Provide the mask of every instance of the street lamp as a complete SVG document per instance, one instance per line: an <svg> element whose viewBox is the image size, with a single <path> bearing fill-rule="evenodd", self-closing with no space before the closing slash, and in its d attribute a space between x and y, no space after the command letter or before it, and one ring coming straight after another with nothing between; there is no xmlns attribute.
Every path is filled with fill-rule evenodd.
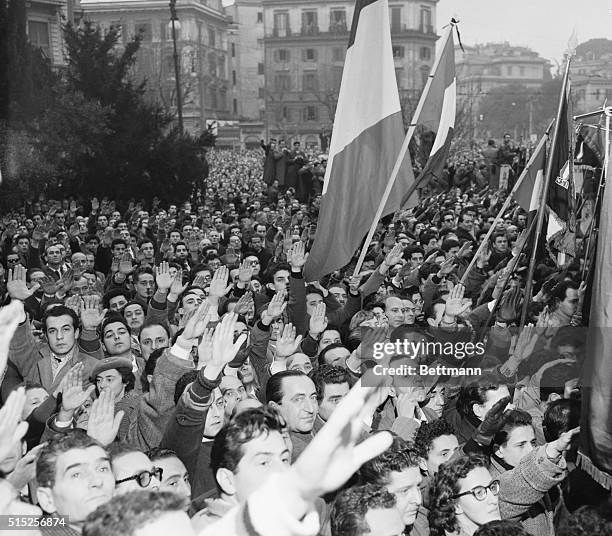
<svg viewBox="0 0 612 536"><path fill-rule="evenodd" d="M171 20L169 26L172 32L173 48L174 52L173 56L174 60L176 91L177 111L178 115L179 131L182 136L183 132L183 117L180 81L180 68L177 47L176 31L180 29L180 22L179 22L176 10L176 0L171 0L169 5L171 14Z"/></svg>

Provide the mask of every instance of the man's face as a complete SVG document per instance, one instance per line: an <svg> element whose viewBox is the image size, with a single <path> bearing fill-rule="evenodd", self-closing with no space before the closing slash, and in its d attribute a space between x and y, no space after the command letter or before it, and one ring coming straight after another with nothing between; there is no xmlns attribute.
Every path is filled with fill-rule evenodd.
<svg viewBox="0 0 612 536"><path fill-rule="evenodd" d="M141 251L145 259L149 260L153 259L154 255L154 249L153 244L149 242L146 242L142 244Z"/></svg>
<svg viewBox="0 0 612 536"><path fill-rule="evenodd" d="M256 233L258 237L260 237L262 243L265 238L266 234L266 226L264 225L258 225L256 229Z"/></svg>
<svg viewBox="0 0 612 536"><path fill-rule="evenodd" d="M125 296L119 295L114 297L109 300L109 307L111 311L116 312L121 312L128 302Z"/></svg>
<svg viewBox="0 0 612 536"><path fill-rule="evenodd" d="M152 352L160 348L167 348L169 345L168 335L165 329L159 325L151 325L141 330L140 341L142 357L147 361Z"/></svg>
<svg viewBox="0 0 612 536"><path fill-rule="evenodd" d="M290 467L291 457L287 445L282 435L277 431L270 431L256 437L242 446L243 455L233 474L233 483L237 500L241 502L245 500L273 474L286 471Z"/></svg>
<svg viewBox="0 0 612 536"><path fill-rule="evenodd" d="M433 477L438 471L440 465L450 460L454 453L459 447L459 443L456 436L453 434L451 435L443 435L434 439L425 462L428 475Z"/></svg>
<svg viewBox="0 0 612 536"><path fill-rule="evenodd" d="M472 215L467 213L462 216L462 218L461 227L467 231L471 231L473 226L474 220Z"/></svg>
<svg viewBox="0 0 612 536"><path fill-rule="evenodd" d="M154 276L150 274L146 273L140 273L135 284L135 289L138 296L144 300L148 300L153 294L155 285Z"/></svg>
<svg viewBox="0 0 612 536"><path fill-rule="evenodd" d="M306 297L306 303L307 313L311 316L313 316L318 305L323 302L323 298L320 294L316 293L309 293Z"/></svg>
<svg viewBox="0 0 612 536"><path fill-rule="evenodd" d="M155 466L162 469L162 479L160 487L160 491L172 491L189 500L191 499L191 486L188 473L186 468L182 461L176 456L159 459L154 462Z"/></svg>
<svg viewBox="0 0 612 536"><path fill-rule="evenodd" d="M124 255L126 251L126 247L125 244L119 243L112 248L113 257L118 260L119 259Z"/></svg>
<svg viewBox="0 0 612 536"><path fill-rule="evenodd" d="M138 332L144 323L145 318L145 314L141 305L137 304L132 304L124 308L123 314L129 326L132 331Z"/></svg>
<svg viewBox="0 0 612 536"><path fill-rule="evenodd" d="M500 519L500 515L498 501L498 497L493 495L489 489L485 498L482 502L478 500L471 494L467 494L461 497L457 501L456 512L458 516L464 515L470 523L479 526L491 521ZM469 491L478 486L489 486L494 479L486 468L482 467L476 467L470 471L464 479L459 479L459 493Z"/></svg>
<svg viewBox="0 0 612 536"><path fill-rule="evenodd" d="M256 235L251 238L251 246L257 251L259 251L262 247L262 239L260 236Z"/></svg>
<svg viewBox="0 0 612 536"><path fill-rule="evenodd" d="M184 315L198 308L204 299L204 293L199 289L193 289L190 293L183 297L182 304L182 314Z"/></svg>
<svg viewBox="0 0 612 536"><path fill-rule="evenodd" d="M296 353L287 359L287 370L296 370L302 372L307 375L312 371L313 367L309 357L302 353Z"/></svg>
<svg viewBox="0 0 612 536"><path fill-rule="evenodd" d="M170 241L173 245L180 241L181 237L180 233L177 231L172 231L169 236Z"/></svg>
<svg viewBox="0 0 612 536"><path fill-rule="evenodd" d="M259 275L261 270L261 266L259 260L256 256L249 256L245 259L251 268L253 276L254 275Z"/></svg>
<svg viewBox="0 0 612 536"><path fill-rule="evenodd" d="M102 215L97 218L97 224L98 228L104 230L108 225L108 219L106 216L102 216Z"/></svg>
<svg viewBox="0 0 612 536"><path fill-rule="evenodd" d="M225 403L225 416L228 420L232 415L237 403L245 399L247 395L245 388L241 381L237 377L231 376L224 376L221 382L220 387Z"/></svg>
<svg viewBox="0 0 612 536"><path fill-rule="evenodd" d="M430 395L429 401L427 402L426 407L432 410L438 417L442 417L442 414L445 403L445 387L442 385L437 385L432 391Z"/></svg>
<svg viewBox="0 0 612 536"><path fill-rule="evenodd" d="M560 308L566 315L572 316L576 313L579 301L579 296L577 290L569 287L566 291L565 298L560 304Z"/></svg>
<svg viewBox="0 0 612 536"><path fill-rule="evenodd" d="M51 351L58 356L65 356L72 350L79 335L79 330L74 330L73 319L68 314L56 317L48 317L46 320L46 335Z"/></svg>
<svg viewBox="0 0 612 536"><path fill-rule="evenodd" d="M29 239L25 238L23 238L18 240L17 246L20 253L27 253L29 248Z"/></svg>
<svg viewBox="0 0 612 536"><path fill-rule="evenodd" d="M416 313L416 308L414 304L409 300L401 300L402 304L402 309L404 316L403 324L413 325L415 323Z"/></svg>
<svg viewBox="0 0 612 536"><path fill-rule="evenodd" d="M342 287L333 287L330 289L330 293L334 296L341 306L343 306L346 304L348 296L346 290Z"/></svg>
<svg viewBox="0 0 612 536"><path fill-rule="evenodd" d="M332 344L341 342L341 338L339 332L333 329L325 330L322 334L321 338L319 342L319 354L323 350L328 346Z"/></svg>
<svg viewBox="0 0 612 536"><path fill-rule="evenodd" d="M220 239L220 233L215 230L213 230L209 232L208 237L210 240L212 244L218 244Z"/></svg>
<svg viewBox="0 0 612 536"><path fill-rule="evenodd" d="M410 263L412 267L413 268L417 268L421 266L423 264L424 260L424 255L420 251L418 252L413 252L410 257Z"/></svg>
<svg viewBox="0 0 612 536"><path fill-rule="evenodd" d="M112 466L114 474L117 481L136 475L144 471L148 471L153 472L155 466L143 452L130 452L114 458ZM154 474L146 488L141 487L136 479L132 479L115 486L115 494L121 495L132 491L147 490L159 490L161 482Z"/></svg>
<svg viewBox="0 0 612 536"><path fill-rule="evenodd" d="M47 257L47 261L49 265L53 266L57 266L61 263L62 257L61 251L58 246L48 247L46 253Z"/></svg>
<svg viewBox="0 0 612 536"><path fill-rule="evenodd" d="M385 313L388 319L390 328L393 329L403 324L404 320L404 314L402 304L402 299L395 297L388 297L385 301Z"/></svg>
<svg viewBox="0 0 612 536"><path fill-rule="evenodd" d="M410 467L402 471L392 471L389 478L389 484L386 485L387 490L396 497L397 504L397 508L401 515L404 525L413 525L417 515L418 509L422 502L422 498L419 486L422 480L421 472L419 467Z"/></svg>
<svg viewBox="0 0 612 536"><path fill-rule="evenodd" d="M110 369L97 375L96 380L96 386L100 392L106 389L112 392L114 400L120 400L124 394L125 384L123 384L122 377L117 369Z"/></svg>
<svg viewBox="0 0 612 536"><path fill-rule="evenodd" d="M225 422L225 418L224 414L225 410L225 400L219 388L216 388L213 392L213 401L206 415L206 418L203 437L210 438L214 438L219 433Z"/></svg>
<svg viewBox="0 0 612 536"><path fill-rule="evenodd" d="M366 511L365 520L369 529L369 534L380 536L401 536L404 532L405 526L398 508L373 508Z"/></svg>
<svg viewBox="0 0 612 536"><path fill-rule="evenodd" d="M318 413L322 420L326 422L329 418L340 402L348 393L350 389L349 385L346 381L345 383L335 384L325 384L322 400L319 403L319 408Z"/></svg>
<svg viewBox="0 0 612 536"><path fill-rule="evenodd" d="M442 224L444 228L450 228L454 227L454 217L450 214L448 214L444 216L443 220L443 224Z"/></svg>
<svg viewBox="0 0 612 536"><path fill-rule="evenodd" d="M280 412L287 423L288 428L292 431L297 432L311 432L318 412L318 404L315 386L311 379L304 375L304 376L284 378L282 383L283 395L279 408Z"/></svg>
<svg viewBox="0 0 612 536"><path fill-rule="evenodd" d="M69 518L71 523L78 523L84 521L87 516L99 506L106 503L112 498L115 486L115 480L108 456L100 446L93 446L83 449L73 449L58 455L55 465L55 481L51 488L41 486L37 492L39 503L48 512Z"/></svg>
<svg viewBox="0 0 612 536"><path fill-rule="evenodd" d="M494 246L498 251L503 252L507 251L508 247L508 242L506 237L502 236L498 236L495 240Z"/></svg>
<svg viewBox="0 0 612 536"><path fill-rule="evenodd" d="M180 260L184 260L188 258L189 253L186 246L184 244L180 244L176 246L176 257Z"/></svg>
<svg viewBox="0 0 612 536"><path fill-rule="evenodd" d="M334 348L325 353L325 362L330 365L341 367L341 368L345 368L346 359L350 356L350 351L343 347L337 347L339 348Z"/></svg>
<svg viewBox="0 0 612 536"><path fill-rule="evenodd" d="M525 426L519 426L511 430L506 443L498 447L496 454L504 460L508 464L513 467L517 467L522 459L536 448L536 440L534 430L530 424Z"/></svg>
<svg viewBox="0 0 612 536"><path fill-rule="evenodd" d="M130 334L126 326L120 322L113 322L105 326L103 336L103 345L110 356L123 354L129 351L131 347L130 338Z"/></svg>
<svg viewBox="0 0 612 536"><path fill-rule="evenodd" d="M482 421L487 412L491 409L493 405L502 399L510 396L510 394L507 386L504 384L493 390L488 390L485 394L485 404L474 404L474 412L477 417Z"/></svg>
<svg viewBox="0 0 612 536"><path fill-rule="evenodd" d="M522 214L519 214L517 218L518 224L523 228L525 227L526 223L526 219L527 219L526 215Z"/></svg>
<svg viewBox="0 0 612 536"><path fill-rule="evenodd" d="M280 270L275 273L273 277L273 281L274 291L277 292L283 291L287 289L289 282L289 272L286 270Z"/></svg>

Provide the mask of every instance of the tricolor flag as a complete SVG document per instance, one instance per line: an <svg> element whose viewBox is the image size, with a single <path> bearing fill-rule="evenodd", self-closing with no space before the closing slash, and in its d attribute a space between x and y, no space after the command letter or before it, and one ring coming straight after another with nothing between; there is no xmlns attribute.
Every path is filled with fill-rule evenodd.
<svg viewBox="0 0 612 536"><path fill-rule="evenodd" d="M423 139L436 137L425 165L416 181L420 188L426 186L431 179L440 177L447 159L453 135L456 113L456 88L455 55L453 37L453 23L447 29L440 52L435 63L416 110L413 122ZM403 207L413 205L413 200L405 197L402 202Z"/></svg>
<svg viewBox="0 0 612 536"><path fill-rule="evenodd" d="M316 234L305 269L306 280L315 280L349 263L366 234L382 198L404 139L404 131L391 42L388 0L357 0L354 13L335 117ZM409 158L407 155L381 216L393 213L401 207L400 202L409 185L414 179Z"/></svg>
<svg viewBox="0 0 612 536"><path fill-rule="evenodd" d="M517 202L528 214L537 211L541 205L543 196L542 189L544 183L544 179L546 156L546 143L548 139L548 135L544 135L531 156L529 161L525 167L515 186L514 198Z"/></svg>
<svg viewBox="0 0 612 536"><path fill-rule="evenodd" d="M578 464L600 484L608 489L612 489L612 304L612 188L604 188L599 224L600 232L597 243L591 301L585 363L583 367L581 382L581 399L582 403L580 441ZM610 166L605 174L609 177L612 170Z"/></svg>

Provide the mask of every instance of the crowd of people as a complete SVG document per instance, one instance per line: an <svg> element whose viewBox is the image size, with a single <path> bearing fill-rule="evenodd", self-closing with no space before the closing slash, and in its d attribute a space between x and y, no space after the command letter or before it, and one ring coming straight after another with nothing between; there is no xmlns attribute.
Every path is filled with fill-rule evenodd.
<svg viewBox="0 0 612 536"><path fill-rule="evenodd" d="M188 200L50 199L43 195L4 213L0 219L0 397L0 529L47 535L140 535L525 536L602 536L612 534L611 496L576 464L581 394L580 371L585 355L585 263L579 256L561 268L547 255L537 264L526 327L519 329L526 277L526 213L515 204L495 223L507 189L470 175L459 185L447 182L417 206L381 220L358 274L353 262L318 281L306 281L303 272L316 231L325 156L306 156L294 143L293 152L270 141L262 151L210 151L210 173L201 196ZM420 349L375 356L372 349L403 341ZM592 203L584 204L578 241L587 239L592 226ZM425 365L426 374L378 375L376 371ZM485 247L478 248L494 223L494 231Z"/></svg>

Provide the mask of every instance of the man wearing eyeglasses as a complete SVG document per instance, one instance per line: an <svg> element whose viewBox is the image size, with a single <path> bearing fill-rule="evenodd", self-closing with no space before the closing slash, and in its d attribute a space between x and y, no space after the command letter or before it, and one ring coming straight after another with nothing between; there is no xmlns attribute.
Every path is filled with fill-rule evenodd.
<svg viewBox="0 0 612 536"><path fill-rule="evenodd" d="M109 449L112 467L115 478L115 494L123 494L131 491L140 490L156 490L160 489L163 473L162 469L155 467L153 463L143 452L132 446L122 443L114 443Z"/></svg>

